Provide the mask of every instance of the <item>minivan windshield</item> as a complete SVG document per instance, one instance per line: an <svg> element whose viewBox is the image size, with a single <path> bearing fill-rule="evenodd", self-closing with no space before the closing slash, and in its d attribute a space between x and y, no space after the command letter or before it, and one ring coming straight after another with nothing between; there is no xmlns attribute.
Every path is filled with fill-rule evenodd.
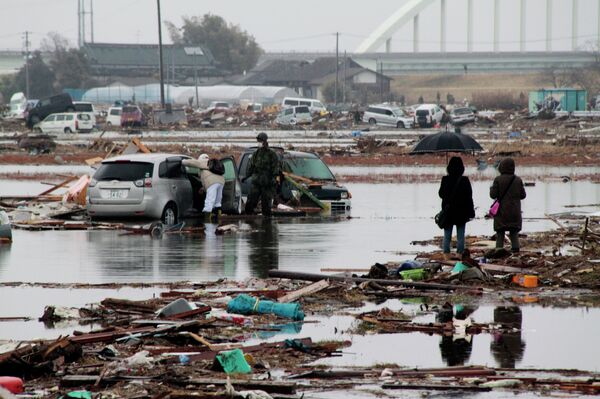
<svg viewBox="0 0 600 399"><path fill-rule="evenodd" d="M154 164L145 162L110 162L106 163L102 163L101 165L94 175L93 178L98 181L107 181L111 180L128 181L136 181L145 178L152 177Z"/></svg>
<svg viewBox="0 0 600 399"><path fill-rule="evenodd" d="M284 160L284 164L287 168L289 172L295 175L300 176L314 180L335 180L335 178L329 169L321 159L316 158L301 157L303 158L288 158Z"/></svg>

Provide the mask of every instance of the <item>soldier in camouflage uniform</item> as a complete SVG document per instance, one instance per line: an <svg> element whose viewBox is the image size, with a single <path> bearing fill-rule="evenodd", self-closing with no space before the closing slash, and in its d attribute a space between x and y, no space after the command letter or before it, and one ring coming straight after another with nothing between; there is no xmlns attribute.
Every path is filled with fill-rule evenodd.
<svg viewBox="0 0 600 399"><path fill-rule="evenodd" d="M264 133L260 133L257 137L257 141L263 144L253 155L250 161L247 178L252 176L252 183L245 210L245 214L253 214L260 198L263 216L270 216L273 198L276 190L276 178L279 174L279 160L277 154L268 147L268 136Z"/></svg>

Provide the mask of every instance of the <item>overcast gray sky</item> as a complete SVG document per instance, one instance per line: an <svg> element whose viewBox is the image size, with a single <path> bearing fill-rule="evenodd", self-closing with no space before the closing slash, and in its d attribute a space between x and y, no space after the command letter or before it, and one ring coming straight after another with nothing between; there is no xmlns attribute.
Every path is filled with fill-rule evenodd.
<svg viewBox="0 0 600 399"><path fill-rule="evenodd" d="M310 50L326 51L335 49L334 32L340 31L340 50L353 51L365 37L407 0L332 1L316 0L295 1L269 0L244 1L236 0L204 1L200 0L161 0L163 19L181 25L181 17L213 13L221 16L252 34L265 50L291 51ZM22 49L22 32L31 30L33 47L36 48L48 32L55 31L68 38L75 45L77 41L77 0L0 0L0 49ZM156 43L156 0L94 0L95 42L136 43ZM447 0L449 20L447 26L449 51L466 51L466 0ZM501 51L518 50L519 26L519 0L501 0ZM528 0L527 49L532 51L545 49L545 0ZM553 50L569 50L571 45L571 0L554 0ZM475 0L475 50L492 50L492 16L493 0ZM420 51L439 51L439 23L440 7L437 1L421 14ZM578 45L582 46L592 40L596 40L599 0L579 0L579 20ZM412 22L394 34L392 51L412 51ZM164 36L169 43L168 35L165 30Z"/></svg>

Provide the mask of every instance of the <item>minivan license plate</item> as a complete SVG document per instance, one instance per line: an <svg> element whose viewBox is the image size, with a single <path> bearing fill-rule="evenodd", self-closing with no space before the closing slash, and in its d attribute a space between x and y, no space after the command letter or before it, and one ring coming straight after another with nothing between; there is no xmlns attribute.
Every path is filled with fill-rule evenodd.
<svg viewBox="0 0 600 399"><path fill-rule="evenodd" d="M127 197L127 190L104 190L103 196L104 198L113 199L122 199Z"/></svg>

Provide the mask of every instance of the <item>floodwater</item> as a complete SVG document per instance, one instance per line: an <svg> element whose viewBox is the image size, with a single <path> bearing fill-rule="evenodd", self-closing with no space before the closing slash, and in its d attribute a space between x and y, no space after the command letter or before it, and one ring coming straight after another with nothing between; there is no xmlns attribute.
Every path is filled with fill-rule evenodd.
<svg viewBox="0 0 600 399"><path fill-rule="evenodd" d="M428 239L441 233L431 218L439 210L438 183L411 184L347 184L353 196L352 219L314 218L262 220L238 222L246 231L227 236L214 236L214 225L207 225L207 238L199 238L171 235L158 239L142 236L126 236L114 231L56 231L34 232L13 230L13 245L0 247L0 281L84 283L193 281L210 280L225 277L238 280L253 276L264 277L269 269L317 272L322 268L366 268L374 263L410 259L411 255L398 253L436 248L411 245L411 241ZM284 328L283 333L266 339L277 340L289 337L311 337L315 339L348 339L352 342L342 357L326 359L318 362L335 366L392 363L412 367L437 367L446 365L463 364L547 368L573 368L600 371L600 348L595 344L600 333L600 309L575 307L558 309L533 305L520 307L522 331L505 337L485 334L457 340L419 333L360 336L348 333L355 322L353 316L317 317L309 316L307 320L318 321ZM524 233L548 230L556 226L543 215L564 212L598 212L598 206L569 208L568 205L600 204L600 185L585 181L537 180L535 186L526 188L528 196L523 202ZM24 286L12 288L3 287L0 316L41 316L44 305L79 306L108 297L147 298L159 293L160 289L150 288L143 290L126 289L118 290L44 289ZM52 330L37 321L0 323L0 339L28 339L36 337L53 337L76 330L88 330L91 326L61 326ZM481 218L491 202L488 196L489 181L473 181L477 219L468 224L467 234L492 234L491 222ZM0 181L0 195L35 194L47 187L33 182ZM494 306L485 304L475 309L471 315L476 322L494 322L497 317ZM416 313L417 305L393 300L381 305L368 305L367 310L384 306ZM550 169L549 174L560 177L565 170ZM422 315L417 321L433 321L434 315ZM328 395L313 394L309 397L336 397ZM564 174L590 172L578 169ZM476 397L499 397L478 393ZM443 167L433 171L439 174Z"/></svg>
<svg viewBox="0 0 600 399"><path fill-rule="evenodd" d="M145 236L125 236L119 231L52 231L34 232L13 230L14 244L0 248L0 281L49 282L156 282L190 280L209 280L223 277L241 279L252 276L264 277L269 269L317 272L322 268L365 268L376 262L397 261L408 257L397 253L436 248L411 246L412 241L427 240L441 233L431 219L440 207L437 182L412 184L349 184L353 206L351 219L306 218L300 219L281 219L270 222L258 220L239 223L246 231L226 236L214 236L215 225L207 225L207 238L170 235L158 240ZM524 232L541 231L556 227L543 215L568 211L597 212L597 207L566 208L567 205L600 204L600 185L585 181L557 182L537 182L534 187L527 187L528 198L523 202ZM491 202L488 198L489 181L474 181L473 185L477 219L467 225L467 234L492 234L491 221L481 218ZM0 186L3 194L40 192L41 184L29 182L2 181Z"/></svg>

